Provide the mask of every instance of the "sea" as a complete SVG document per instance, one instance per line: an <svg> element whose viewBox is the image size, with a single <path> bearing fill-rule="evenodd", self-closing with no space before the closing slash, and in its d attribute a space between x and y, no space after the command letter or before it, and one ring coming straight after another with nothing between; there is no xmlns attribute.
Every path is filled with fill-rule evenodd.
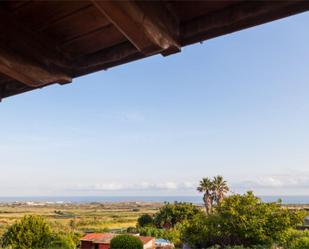
<svg viewBox="0 0 309 249"><path fill-rule="evenodd" d="M0 197L0 203L28 202L35 202L58 203L81 203L104 202L172 202L189 202L197 204L202 204L202 196L31 196L25 197ZM263 201L268 202L272 202L276 201L280 199L283 204L309 204L309 196L259 196Z"/></svg>

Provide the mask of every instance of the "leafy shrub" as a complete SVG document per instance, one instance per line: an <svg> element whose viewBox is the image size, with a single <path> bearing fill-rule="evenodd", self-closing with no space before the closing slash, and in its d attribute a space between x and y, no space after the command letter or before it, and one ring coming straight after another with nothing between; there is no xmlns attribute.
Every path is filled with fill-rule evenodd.
<svg viewBox="0 0 309 249"><path fill-rule="evenodd" d="M74 233L67 227L65 227L59 223L47 223L42 217L29 215L31 216L24 216L21 220L10 226L7 230L3 235L1 239L1 245L6 248L7 247L11 249L40 249L44 248L55 249L74 249L78 243L80 236L78 233Z"/></svg>
<svg viewBox="0 0 309 249"><path fill-rule="evenodd" d="M50 247L51 248L71 249L75 249L76 246L72 236L69 234L55 234L53 237Z"/></svg>
<svg viewBox="0 0 309 249"><path fill-rule="evenodd" d="M302 231L291 229L293 230L289 230L286 234L284 242L281 245L286 249L308 249L309 247L309 231Z"/></svg>
<svg viewBox="0 0 309 249"><path fill-rule="evenodd" d="M166 239L164 235L166 230L157 228L155 227L142 227L144 228L139 228L138 231L142 236L149 236L158 238L162 238Z"/></svg>
<svg viewBox="0 0 309 249"><path fill-rule="evenodd" d="M141 227L143 227L153 225L153 223L154 221L152 216L148 214L144 214L139 217L137 223L138 221L138 226Z"/></svg>
<svg viewBox="0 0 309 249"><path fill-rule="evenodd" d="M195 216L199 214L203 213L201 209L195 206L191 203L186 203L176 202L173 204L168 203L161 207L159 211L155 216L154 220L154 224L159 228L171 228L175 226L176 224L184 222L184 221L192 219Z"/></svg>
<svg viewBox="0 0 309 249"><path fill-rule="evenodd" d="M298 238L292 241L291 245L289 249L308 249L309 247L309 237L302 237Z"/></svg>
<svg viewBox="0 0 309 249"><path fill-rule="evenodd" d="M180 245L182 241L181 240L181 226L180 224L175 227L170 229L164 229L153 227L149 227L139 228L138 231L142 236L149 236L158 238L162 238L168 240L172 242L176 245Z"/></svg>
<svg viewBox="0 0 309 249"><path fill-rule="evenodd" d="M14 224L6 231L2 237L1 243L3 247L10 247L13 249L29 249L29 248L33 249L48 248L51 244L52 239L53 237L51 228L49 224L45 222L43 218L37 216L33 216L29 215L31 216L26 216L19 221Z"/></svg>
<svg viewBox="0 0 309 249"><path fill-rule="evenodd" d="M143 249L143 244L137 237L130 235L119 235L111 240L110 249Z"/></svg>
<svg viewBox="0 0 309 249"><path fill-rule="evenodd" d="M129 233L133 234L138 233L138 229L135 227L128 227L126 231L128 233Z"/></svg>
<svg viewBox="0 0 309 249"><path fill-rule="evenodd" d="M216 207L215 212L209 216L202 215L185 224L183 232L183 240L190 244L192 248L205 248L217 244L221 246L236 245L240 245L249 246L265 244L267 246L275 242L280 242L287 232L287 231L303 221L305 213L298 211L292 211L282 208L280 203L264 203L258 198L254 196L251 191L244 195L233 195L224 199L222 203Z"/></svg>

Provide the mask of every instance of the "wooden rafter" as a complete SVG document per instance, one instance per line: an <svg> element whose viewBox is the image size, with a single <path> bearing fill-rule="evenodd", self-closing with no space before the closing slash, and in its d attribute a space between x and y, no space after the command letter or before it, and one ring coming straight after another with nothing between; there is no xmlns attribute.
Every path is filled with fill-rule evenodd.
<svg viewBox="0 0 309 249"><path fill-rule="evenodd" d="M36 87L43 86L52 83L67 83L72 81L71 77L65 58L58 52L50 47L45 45L47 43L41 39L37 39L37 35L27 28L9 13L1 9L0 10L0 73L8 76L29 86Z"/></svg>
<svg viewBox="0 0 309 249"><path fill-rule="evenodd" d="M141 52L137 51L135 47L131 43L127 41L127 42L117 45L111 48L106 49L89 56L82 57L74 63L78 69L78 73L75 73L74 76L78 76L82 75L87 72L87 73L92 72L99 70L105 70L111 67L120 63L124 63L127 60L131 60L143 58L145 56Z"/></svg>
<svg viewBox="0 0 309 249"><path fill-rule="evenodd" d="M10 96L40 88L55 83L68 83L73 78L106 69L157 54L167 55L180 51L180 47L192 44L247 28L309 10L309 0L238 0L206 1L177 0L173 1L107 0L74 0L70 1L54 0L26 0L20 1L0 0L0 99Z"/></svg>
<svg viewBox="0 0 309 249"><path fill-rule="evenodd" d="M92 0L97 9L103 13L127 38L139 51L146 55L154 54L159 52L170 51L170 53L180 51L180 46L178 41L179 27L176 21L169 16L166 9L158 2L145 2L123 1L118 1L108 0L104 1L96 0Z"/></svg>

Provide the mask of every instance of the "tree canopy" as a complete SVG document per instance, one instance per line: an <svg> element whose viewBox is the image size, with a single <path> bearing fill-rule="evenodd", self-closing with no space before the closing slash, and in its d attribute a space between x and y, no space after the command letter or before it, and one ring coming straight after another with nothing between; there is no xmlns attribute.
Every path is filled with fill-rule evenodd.
<svg viewBox="0 0 309 249"><path fill-rule="evenodd" d="M152 216L148 214L144 214L139 217L137 223L138 221L138 226L141 227L149 226L153 225L153 223L154 221Z"/></svg>
<svg viewBox="0 0 309 249"><path fill-rule="evenodd" d="M137 237L130 235L121 235L117 236L111 240L110 249L143 249L143 244Z"/></svg>
<svg viewBox="0 0 309 249"><path fill-rule="evenodd" d="M186 224L183 233L183 239L189 243L194 248L199 248L208 247L216 244L223 245L240 245L249 246L261 244L269 245L275 242L280 242L286 234L287 231L303 221L305 213L300 211L293 211L283 208L280 203L264 203L251 192L241 195L233 195L224 199L221 204L216 207L213 214L197 217Z"/></svg>
<svg viewBox="0 0 309 249"><path fill-rule="evenodd" d="M172 204L168 203L161 207L158 213L155 215L154 220L154 224L159 228L170 228L174 227L177 223L180 223L186 220L192 219L195 216L202 213L201 209L197 207L190 203L186 203L176 202Z"/></svg>
<svg viewBox="0 0 309 249"><path fill-rule="evenodd" d="M45 221L42 217L38 216L29 215L24 217L19 221L18 221L8 228L1 238L1 246L5 248L16 249L40 249L44 248L53 249L74 249L76 246L76 240L75 235L68 231L54 230L51 228L50 224Z"/></svg>
<svg viewBox="0 0 309 249"><path fill-rule="evenodd" d="M45 222L43 218L37 216L33 216L29 215L30 216L26 216L19 221L12 225L3 235L1 243L3 247L10 247L13 249L37 249L46 248L50 246L53 237L51 228L49 224Z"/></svg>

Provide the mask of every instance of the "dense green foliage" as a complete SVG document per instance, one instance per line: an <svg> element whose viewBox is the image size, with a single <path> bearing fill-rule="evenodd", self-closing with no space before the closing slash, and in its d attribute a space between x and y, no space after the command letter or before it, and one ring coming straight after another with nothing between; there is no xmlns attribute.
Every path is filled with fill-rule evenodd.
<svg viewBox="0 0 309 249"><path fill-rule="evenodd" d="M222 246L227 245L240 245L249 246L261 244L270 245L275 242L279 242L283 240L288 230L293 227L302 222L305 214L299 211L292 211L282 208L279 203L264 203L258 198L254 196L251 191L244 195L233 195L224 199L221 204L217 206L214 213L209 215L201 215L186 223L183 232L183 239L190 244L192 248L206 248L217 244Z"/></svg>
<svg viewBox="0 0 309 249"><path fill-rule="evenodd" d="M137 237L130 235L119 235L111 240L110 249L143 249L143 244Z"/></svg>
<svg viewBox="0 0 309 249"><path fill-rule="evenodd" d="M145 214L141 215L138 219L138 226L141 227L149 226L153 225L154 221L152 216L148 214Z"/></svg>
<svg viewBox="0 0 309 249"><path fill-rule="evenodd" d="M180 245L182 243L181 238L181 224L179 224L174 227L174 228L167 229L163 229L154 227L147 227L141 228L139 229L139 233L143 236L149 236L157 238L162 238L171 241L176 245Z"/></svg>
<svg viewBox="0 0 309 249"><path fill-rule="evenodd" d="M173 204L168 203L163 206L155 216L154 219L154 223L157 228L165 228L167 229L172 228L177 224L191 219L197 215L203 213L200 208L197 207L190 203L184 203L176 202Z"/></svg>
<svg viewBox="0 0 309 249"><path fill-rule="evenodd" d="M141 235L146 236L150 236L158 238L163 238L168 240L172 242L176 245L182 245L181 236L181 231L182 223L190 220L194 217L203 214L202 210L192 204L188 203L183 203L175 202L174 204L167 203L162 207L158 211L153 218L149 215L142 215L138 220L138 231Z"/></svg>
<svg viewBox="0 0 309 249"><path fill-rule="evenodd" d="M191 221L195 216L198 216L204 214L202 210L198 207L194 206L193 204L187 203L182 203L176 202L172 204L171 203L167 203L162 207L160 209L155 215L152 224L148 223L147 225L143 226L139 225L138 232L142 235L146 236L150 236L158 238L163 238L173 242L176 245L182 245L181 237L182 223Z"/></svg>
<svg viewBox="0 0 309 249"><path fill-rule="evenodd" d="M8 229L3 235L1 239L1 246L6 247L13 249L40 249L45 248L70 249L74 249L76 246L78 238L70 232L60 231L61 230L53 231L49 223L48 223L42 218L38 216L28 216L24 216L22 219L11 226Z"/></svg>
<svg viewBox="0 0 309 249"><path fill-rule="evenodd" d="M25 216L24 218L17 222L9 228L2 238L1 243L3 247L10 247L14 249L30 249L28 248L35 249L46 248L51 245L52 237L52 233L50 225L46 223L44 219L40 217L34 216Z"/></svg>
<svg viewBox="0 0 309 249"><path fill-rule="evenodd" d="M61 234L54 234L50 245L50 248L65 249L72 249L76 247L77 241L74 241L74 236L73 236L70 234L65 234L59 233Z"/></svg>
<svg viewBox="0 0 309 249"><path fill-rule="evenodd" d="M282 243L280 244L286 249L308 249L309 247L309 231L300 231L292 229L286 233L286 235Z"/></svg>

